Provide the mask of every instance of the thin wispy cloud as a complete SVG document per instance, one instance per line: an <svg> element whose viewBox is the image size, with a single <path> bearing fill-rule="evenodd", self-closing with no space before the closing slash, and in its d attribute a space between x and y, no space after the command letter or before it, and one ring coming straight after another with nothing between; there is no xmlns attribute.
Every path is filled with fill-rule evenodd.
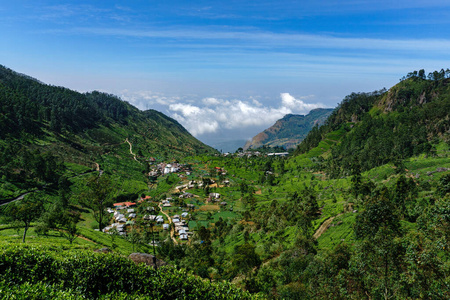
<svg viewBox="0 0 450 300"><path fill-rule="evenodd" d="M352 37L340 37L329 35L321 35L286 33L277 33L271 32L253 31L246 28L239 30L226 31L219 28L214 28L207 30L204 28L193 28L189 29L183 28L163 29L157 28L145 30L137 29L80 27L78 28L52 30L55 32L73 34L89 34L103 36L128 37L158 39L164 44L164 39L176 39L187 45L186 42L190 40L193 42L203 41L220 42L228 46L255 48L285 48L289 47L302 48L306 48L368 50L377 50L418 51L431 51L446 52L450 47L450 39L384 39ZM222 46L214 43L208 46Z"/></svg>

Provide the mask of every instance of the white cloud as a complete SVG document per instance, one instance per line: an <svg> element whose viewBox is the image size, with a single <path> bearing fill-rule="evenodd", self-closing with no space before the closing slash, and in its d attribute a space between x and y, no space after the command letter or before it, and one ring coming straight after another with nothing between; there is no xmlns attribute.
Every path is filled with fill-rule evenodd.
<svg viewBox="0 0 450 300"><path fill-rule="evenodd" d="M323 105L317 104L310 104L306 103L300 98L301 99L296 99L288 93L281 93L282 104L286 107L291 109L295 111L305 112L316 108L323 107ZM309 97L305 97L303 98L307 98Z"/></svg>
<svg viewBox="0 0 450 300"><path fill-rule="evenodd" d="M295 97L287 93L281 93L278 103L273 106L261 103L256 97L251 97L247 100L235 99L223 99L215 97L208 97L201 99L195 99L195 97L185 97L167 96L161 93L157 93L150 91L143 91L131 92L127 90L123 90L120 94L121 98L143 110L150 108L158 107L163 110L166 114L180 122L190 133L197 137L209 133L223 132L229 130L239 130L244 132L250 128L254 128L258 127L262 130L269 127L287 114L307 114L310 110L325 106L319 103L314 103L314 95Z"/></svg>
<svg viewBox="0 0 450 300"><path fill-rule="evenodd" d="M182 112L180 113L184 116L182 117L194 117L198 116L203 113L201 109L200 108L189 104L178 103L176 104L172 104L169 106L169 110L177 112Z"/></svg>
<svg viewBox="0 0 450 300"><path fill-rule="evenodd" d="M210 117L215 114L214 110L207 108L201 108L190 104L180 103L169 105L169 111L175 112L172 115L172 117L179 121L182 125L186 127L189 132L195 136L202 135L202 134L215 132L219 129L220 125L216 119Z"/></svg>
<svg viewBox="0 0 450 300"><path fill-rule="evenodd" d="M204 98L202 101L204 104L209 106L210 105L219 105L220 103L220 101L218 99L211 97L207 98Z"/></svg>
<svg viewBox="0 0 450 300"><path fill-rule="evenodd" d="M225 100L214 98L206 98L202 99L201 103L206 106L203 107L185 103L178 103L169 105L169 114L187 128L195 137L206 133L213 133L222 130L228 130L241 129L244 131L250 127L261 126L265 128L270 126L279 119L288 114L304 114L315 108L324 106L317 103L311 104L295 98L288 93L282 93L280 107L273 107L265 106L253 98L248 101L233 99L235 100Z"/></svg>
<svg viewBox="0 0 450 300"><path fill-rule="evenodd" d="M150 91L138 91L132 92L128 90L123 90L118 93L121 98L122 99L137 107L142 110L145 110L157 105L167 106L173 104L178 103L183 100L179 96L174 96L170 97L163 94Z"/></svg>

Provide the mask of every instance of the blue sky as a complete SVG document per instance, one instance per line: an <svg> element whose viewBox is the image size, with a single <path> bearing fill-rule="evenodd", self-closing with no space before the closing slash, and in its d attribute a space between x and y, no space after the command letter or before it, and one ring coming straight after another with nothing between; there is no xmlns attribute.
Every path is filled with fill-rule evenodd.
<svg viewBox="0 0 450 300"><path fill-rule="evenodd" d="M37 78L46 83L63 86L83 92L97 90L115 94L141 109L153 108L175 118L201 140L211 144L218 140L251 138L287 113L303 114L316 107L335 107L348 93L392 87L405 73L423 68L427 71L450 67L450 2L433 0L385 1L338 1L334 0L314 1L110 1L55 1L45 0L23 1L0 1L0 64Z"/></svg>

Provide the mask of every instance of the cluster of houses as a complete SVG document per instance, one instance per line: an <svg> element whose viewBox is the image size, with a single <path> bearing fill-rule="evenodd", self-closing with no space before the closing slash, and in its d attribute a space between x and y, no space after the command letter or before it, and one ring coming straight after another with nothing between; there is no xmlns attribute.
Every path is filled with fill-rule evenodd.
<svg viewBox="0 0 450 300"><path fill-rule="evenodd" d="M175 227L175 231L179 236L180 240L187 240L189 239L189 235L192 235L192 232L190 232L187 224L185 220L181 219L179 215L174 215L172 219L172 221ZM184 211L181 215L182 218L187 218L189 213L185 212Z"/></svg>
<svg viewBox="0 0 450 300"><path fill-rule="evenodd" d="M164 200L162 200L162 206L165 207L170 207L172 206L170 202L172 199L173 198L167 198Z"/></svg>
<svg viewBox="0 0 450 300"><path fill-rule="evenodd" d="M190 175L191 171L191 169L182 164L176 163L177 162L171 163L163 163L156 164L156 168L154 168L148 173L149 177L157 178L158 176L170 174L171 173L184 172L187 174L185 175Z"/></svg>
<svg viewBox="0 0 450 300"><path fill-rule="evenodd" d="M223 201L221 201L221 195L218 193L216 193L212 192L214 193L209 193L209 196L206 201L209 202L214 203L218 203L222 206L226 206L227 204L227 202Z"/></svg>
<svg viewBox="0 0 450 300"><path fill-rule="evenodd" d="M180 192L181 192L187 189L192 189L196 187L201 187L203 183L197 184L197 182L192 180L185 184L178 186L174 187Z"/></svg>
<svg viewBox="0 0 450 300"><path fill-rule="evenodd" d="M114 222L103 229L103 232L110 232L114 228L116 229L119 235L126 235L126 227L134 224L134 221L137 216L135 209L136 203L132 202L123 202L121 203L115 203L113 208L107 208L106 211L113 215ZM188 240L190 235L193 233L189 231L187 222L184 220L190 215L186 212L184 212L180 215L173 215L172 222L175 227L174 227L177 234L181 240ZM164 230L170 230L170 224L166 223L162 215L154 215L150 214L148 215L144 215L142 219L149 221L153 221L157 224L162 224ZM171 206L170 202L171 198L166 198L168 199L162 201L163 207L169 207Z"/></svg>
<svg viewBox="0 0 450 300"><path fill-rule="evenodd" d="M114 203L114 208L108 208L107 211L112 214L113 219L113 223L102 230L108 233L111 229L115 228L120 235L126 235L127 226L133 225L137 217L137 213L135 209L136 203L132 202ZM174 215L172 218L173 227L180 240L188 240L191 234L186 220L189 215L187 211L195 208L194 204L187 204L187 207L181 215ZM186 172L186 176L190 174L190 168L177 163L160 163L158 164L153 164L153 170L149 172L149 176L157 178L159 176L177 172ZM185 184L175 187L179 194L177 194L179 198L188 198L195 197L194 194L187 192L188 189L201 188L206 184L211 188L219 185L210 178L207 177L208 181L202 180L196 181L192 180ZM144 220L151 221L162 226L163 230L170 230L171 225L165 221L163 216L149 213L142 217ZM227 203L221 199L220 193L210 193L206 202L216 203L226 207ZM172 207L172 203L173 199L169 197L161 201L161 206L164 208ZM221 168L215 167L218 174L226 175L226 171ZM148 196L141 198L139 202L143 202L152 198ZM226 187L230 182L226 180L222 182ZM157 163L154 159L150 161Z"/></svg>
<svg viewBox="0 0 450 300"><path fill-rule="evenodd" d="M114 221L111 225L107 226L103 229L103 232L108 232L112 229L115 228L120 235L126 235L126 226L134 224L134 220L136 217L136 213L134 208L137 204L133 202L122 202L120 203L116 203L113 205L115 209L109 208L106 209L107 212L113 214Z"/></svg>
<svg viewBox="0 0 450 300"><path fill-rule="evenodd" d="M228 152L223 154L223 156L230 156L245 157L260 156L264 155L271 156L280 156L282 157L287 156L290 154L288 152L284 152L268 153L262 153L258 151L240 151L242 152L234 153L230 153Z"/></svg>
<svg viewBox="0 0 450 300"><path fill-rule="evenodd" d="M143 219L149 221L153 221L158 224L163 224L164 222L164 218L160 215L144 215Z"/></svg>

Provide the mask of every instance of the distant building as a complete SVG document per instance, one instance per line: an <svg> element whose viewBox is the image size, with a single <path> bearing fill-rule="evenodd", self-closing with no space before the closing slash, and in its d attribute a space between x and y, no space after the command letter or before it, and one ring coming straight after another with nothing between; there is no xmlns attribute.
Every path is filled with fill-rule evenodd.
<svg viewBox="0 0 450 300"><path fill-rule="evenodd" d="M268 153L267 156L285 156L289 155L289 152L284 152L280 153Z"/></svg>
<svg viewBox="0 0 450 300"><path fill-rule="evenodd" d="M114 207L119 209L121 208L125 208L132 207L136 206L136 203L132 202L120 202L122 203L117 203L113 204Z"/></svg>

